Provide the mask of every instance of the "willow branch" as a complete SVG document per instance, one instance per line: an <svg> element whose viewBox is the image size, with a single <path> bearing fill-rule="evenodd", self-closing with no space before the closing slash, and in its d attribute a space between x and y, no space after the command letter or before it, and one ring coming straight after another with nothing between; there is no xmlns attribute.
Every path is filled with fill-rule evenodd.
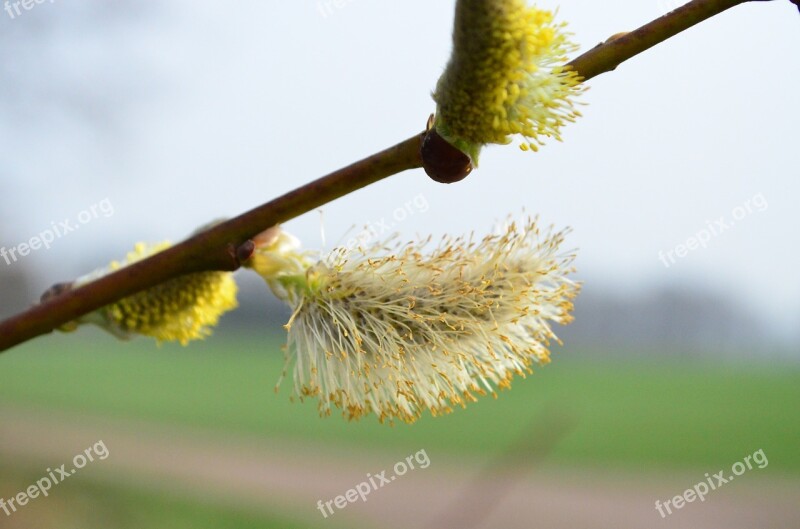
<svg viewBox="0 0 800 529"><path fill-rule="evenodd" d="M418 134L390 148L305 185L239 216L192 237L164 251L75 289L66 289L0 324L0 352L53 330L80 317L126 297L184 274L212 270L236 270L246 256L248 241L263 230L289 220L320 206L387 177L407 170L421 167L420 148L422 134ZM632 57L711 17L749 0L695 0L633 31L610 39L571 61L569 65L586 80L611 70Z"/></svg>
<svg viewBox="0 0 800 529"><path fill-rule="evenodd" d="M51 331L79 317L126 297L184 274L212 270L232 271L240 266L240 250L250 239L269 227L282 223L393 174L422 166L419 153L421 135L416 135L397 145L305 185L241 215L207 230L150 257L132 264L76 289L67 289L20 314L0 323L0 351Z"/></svg>
<svg viewBox="0 0 800 529"><path fill-rule="evenodd" d="M618 34L573 60L568 64L586 80L613 70L625 61L694 26L737 5L745 3L751 0L694 0L651 22L631 32Z"/></svg>

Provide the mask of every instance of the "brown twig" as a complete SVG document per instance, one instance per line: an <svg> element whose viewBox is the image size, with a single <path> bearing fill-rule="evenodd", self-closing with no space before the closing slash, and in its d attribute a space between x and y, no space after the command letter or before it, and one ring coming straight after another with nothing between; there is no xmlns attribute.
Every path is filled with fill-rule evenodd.
<svg viewBox="0 0 800 529"><path fill-rule="evenodd" d="M419 151L422 135L415 135L397 145L305 185L239 216L217 225L151 257L130 265L74 290L66 289L24 312L0 323L0 351L51 331L81 316L135 293L184 274L210 270L236 270L240 265L240 250L250 239L267 228L286 221L393 174L421 166Z"/></svg>
<svg viewBox="0 0 800 529"><path fill-rule="evenodd" d="M627 60L684 31L697 24L749 0L694 0L657 19L631 32L618 34L573 60L570 64L574 70L580 73L583 78L588 79L613 70Z"/></svg>
<svg viewBox="0 0 800 529"><path fill-rule="evenodd" d="M184 274L209 270L236 270L240 265L240 257L247 252L239 248L258 233L274 225L285 222L322 205L389 176L408 170L421 167L420 146L423 135L418 134L390 148L312 182L237 217L216 226L151 257L124 268L74 290L67 289L20 314L0 323L0 352L53 330L95 310L128 296ZM748 0L695 0L634 31L606 41L570 62L570 66L586 80L612 70L628 59L711 17Z"/></svg>

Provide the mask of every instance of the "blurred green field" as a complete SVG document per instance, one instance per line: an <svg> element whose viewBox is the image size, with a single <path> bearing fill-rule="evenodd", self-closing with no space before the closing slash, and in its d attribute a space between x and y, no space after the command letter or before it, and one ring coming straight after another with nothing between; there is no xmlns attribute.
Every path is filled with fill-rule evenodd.
<svg viewBox="0 0 800 529"><path fill-rule="evenodd" d="M240 508L234 509L186 500L166 494L150 492L129 486L97 482L90 480L75 480L67 487L53 488L46 500L40 496L7 517L4 513L0 512L3 522L2 527L9 529L37 527L58 527L64 529L106 529L110 527L117 529L187 529L201 527L208 529L238 529L244 527L255 529L298 529L308 524L293 523L283 518L268 518L261 514L247 512ZM29 469L0 465L0 491L22 491L42 476L42 469Z"/></svg>
<svg viewBox="0 0 800 529"><path fill-rule="evenodd" d="M772 473L800 474L800 408L800 371L797 367L734 363L716 364L671 360L605 361L601 354L589 360L571 358L568 351L555 352L553 363L524 380L517 380L512 390L501 392L498 399L487 398L439 419L426 416L415 424L380 425L373 417L351 424L336 416L324 419L317 417L315 402L290 403L288 382L277 396L272 389L284 365L279 340L214 338L187 348L154 345L144 340L121 344L104 335L47 336L1 356L0 401L54 409L82 411L193 426L281 439L301 438L310 441L356 448L360 446L415 451L424 448L433 454L487 456L504 449L528 428L532 419L546 409L575 423L573 428L548 457L550 464L605 468L718 470L762 448L768 457Z"/></svg>

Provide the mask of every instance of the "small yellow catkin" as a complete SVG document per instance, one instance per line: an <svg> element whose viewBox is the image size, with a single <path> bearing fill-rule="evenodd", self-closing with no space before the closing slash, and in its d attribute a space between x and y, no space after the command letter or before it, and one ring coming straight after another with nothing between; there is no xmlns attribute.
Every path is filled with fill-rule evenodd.
<svg viewBox="0 0 800 529"><path fill-rule="evenodd" d="M153 337L160 342L176 341L186 345L190 340L202 339L208 336L222 314L237 307L237 285L230 272L218 272L214 271L189 274L176 278L111 304L82 319L78 323L94 323L115 335L125 339L138 335ZM77 287L108 273L150 256L169 247L168 243L153 245L138 243L123 262L112 262L107 269L96 272L75 283Z"/></svg>
<svg viewBox="0 0 800 529"><path fill-rule="evenodd" d="M582 90L577 74L564 68L568 54L578 48L570 41L564 23L557 23L552 12L528 6L525 0L458 0L456 10L452 56L432 95L437 105L434 126L442 137L468 155L476 166L480 150L486 144L509 144L513 135L523 136L522 150L537 150L544 138L551 137L560 140L561 127L581 115L575 108L574 99Z"/></svg>

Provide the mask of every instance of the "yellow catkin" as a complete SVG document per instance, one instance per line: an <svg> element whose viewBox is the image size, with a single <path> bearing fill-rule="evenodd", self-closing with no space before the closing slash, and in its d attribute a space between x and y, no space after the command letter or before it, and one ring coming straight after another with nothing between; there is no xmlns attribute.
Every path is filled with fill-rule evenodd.
<svg viewBox="0 0 800 529"><path fill-rule="evenodd" d="M441 136L470 156L476 164L481 147L488 144L508 144L514 134L522 137L521 149L536 151L546 137L561 140L560 129L580 115L575 108L574 97L582 90L577 74L564 69L567 54L578 48L570 42L563 23L556 22L552 12L528 6L525 0L458 0L456 9L452 56L433 94L437 107L434 125Z"/></svg>
<svg viewBox="0 0 800 529"><path fill-rule="evenodd" d="M152 337L161 342L175 341L185 345L191 340L202 339L209 335L223 313L236 308L237 285L230 272L200 272L179 277L111 304L99 310L85 321L95 323L117 336L124 338L140 335ZM113 261L107 270L94 273L88 278L91 280L152 255L169 247L168 242L150 246L139 242L123 263ZM89 282L79 280L78 284Z"/></svg>
<svg viewBox="0 0 800 529"><path fill-rule="evenodd" d="M372 412L381 420L413 422L427 409L433 416L447 413L499 388L508 388L513 377L526 375L533 365L549 363L548 342L556 338L549 325L570 323L573 299L580 287L568 278L573 256L558 253L565 233L541 232L533 218L521 224L509 223L501 233L474 242L471 238L445 238L433 251L425 251L430 240L387 248L385 241L367 249L338 250L326 259L313 263L292 247L266 249L259 259L273 263L283 262L290 266L283 270L261 265L269 274L263 275L275 292L295 309L288 325L287 366L293 368L295 395L318 399L321 416L331 415L331 407L339 408L346 419L357 419Z"/></svg>

